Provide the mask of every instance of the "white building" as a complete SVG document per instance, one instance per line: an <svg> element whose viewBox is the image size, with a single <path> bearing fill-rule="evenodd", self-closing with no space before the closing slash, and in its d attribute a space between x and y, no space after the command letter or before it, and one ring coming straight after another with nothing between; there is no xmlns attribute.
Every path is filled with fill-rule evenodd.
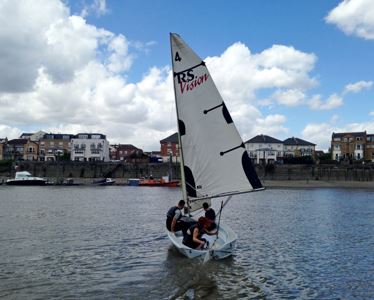
<svg viewBox="0 0 374 300"><path fill-rule="evenodd" d="M310 156L314 157L315 147L317 145L299 138L292 137L283 141L284 147L284 153L285 157L295 157Z"/></svg>
<svg viewBox="0 0 374 300"><path fill-rule="evenodd" d="M71 139L71 161L109 161L109 143L106 139L106 135L95 133L79 133Z"/></svg>
<svg viewBox="0 0 374 300"><path fill-rule="evenodd" d="M258 135L253 138L245 142L245 146L250 158L258 164L263 163L268 164L266 163L274 162L283 158L284 149L283 142L272 137L265 135Z"/></svg>

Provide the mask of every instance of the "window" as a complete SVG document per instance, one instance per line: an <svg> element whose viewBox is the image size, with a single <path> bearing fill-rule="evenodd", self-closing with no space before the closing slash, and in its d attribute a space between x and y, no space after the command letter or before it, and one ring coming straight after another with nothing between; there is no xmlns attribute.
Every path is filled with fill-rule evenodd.
<svg viewBox="0 0 374 300"><path fill-rule="evenodd" d="M341 138L337 137L336 137L332 140L335 141L341 141Z"/></svg>
<svg viewBox="0 0 374 300"><path fill-rule="evenodd" d="M84 134L77 136L81 139L88 139L88 135L82 135Z"/></svg>
<svg viewBox="0 0 374 300"><path fill-rule="evenodd" d="M336 150L340 150L340 145L334 145L334 149Z"/></svg>
<svg viewBox="0 0 374 300"><path fill-rule="evenodd" d="M359 144L356 145L356 150L361 150L361 145Z"/></svg>

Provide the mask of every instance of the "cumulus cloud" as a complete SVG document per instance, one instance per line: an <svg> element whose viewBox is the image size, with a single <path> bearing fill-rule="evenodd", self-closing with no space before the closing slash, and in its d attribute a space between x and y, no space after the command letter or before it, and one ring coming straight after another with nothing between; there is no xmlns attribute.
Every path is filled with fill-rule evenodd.
<svg viewBox="0 0 374 300"><path fill-rule="evenodd" d="M367 39L374 39L374 2L371 0L345 0L336 7L331 11L329 13L325 19L329 24L334 24L345 33L348 35L355 35L362 38Z"/></svg>
<svg viewBox="0 0 374 300"><path fill-rule="evenodd" d="M336 94L331 94L325 101L321 100L321 95L314 95L309 101L309 105L312 110L329 110L334 109L343 105L343 100L340 96Z"/></svg>
<svg viewBox="0 0 374 300"><path fill-rule="evenodd" d="M318 124L310 124L306 125L304 129L302 131L302 138L306 140L310 141L316 144L316 149L318 150L322 150L327 151L329 148L331 144L331 138L332 132L343 132L329 123L320 123Z"/></svg>
<svg viewBox="0 0 374 300"><path fill-rule="evenodd" d="M346 85L344 89L343 94L352 93L357 93L364 89L369 89L372 87L373 83L372 81L358 81L360 82L353 83Z"/></svg>
<svg viewBox="0 0 374 300"><path fill-rule="evenodd" d="M209 57L205 60L209 67L220 91L224 98L241 101L245 98L253 101L255 97L255 91L261 89L290 89L303 90L315 86L317 82L315 78L310 77L309 72L313 68L317 57L313 54L304 53L291 47L276 45L257 54L252 54L249 48L242 43L238 42L229 47L221 56L213 57Z"/></svg>
<svg viewBox="0 0 374 300"><path fill-rule="evenodd" d="M286 91L280 90L276 91L271 97L273 99L278 103L282 105L289 106L296 106L302 104L304 99L305 99L305 95L302 91L295 89L291 89L289 90L284 90Z"/></svg>
<svg viewBox="0 0 374 300"><path fill-rule="evenodd" d="M170 66L151 67L139 82L128 82L126 74L136 62L136 51L142 52L154 43L130 41L122 34L115 34L88 24L83 16L72 16L69 9L63 2L56 0L15 1L3 0L0 4L0 33L1 53L0 66L2 71L0 75L0 113L2 117L0 134L16 139L23 128L36 131L75 133L82 132L100 132L107 135L111 143L131 143L146 150L159 149L159 140L176 131L176 117ZM305 53L290 46L275 45L258 53L252 53L246 45L238 42L230 46L220 56L209 57L205 60L239 130L245 140L261 133L277 136L288 134L287 117L279 114L264 115L256 106L256 92L267 89L273 95L272 100L281 105L294 106L305 102L305 91L318 83L310 74L318 58L312 53Z"/></svg>
<svg viewBox="0 0 374 300"><path fill-rule="evenodd" d="M106 0L93 0L90 4L85 2L82 9L81 14L82 17L84 18L93 13L94 14L99 17L108 13L109 11L106 4Z"/></svg>
<svg viewBox="0 0 374 300"><path fill-rule="evenodd" d="M259 134L264 134L272 136L284 136L288 134L289 134L289 129L285 127L285 122L286 124L287 119L284 115L276 114L274 115L269 115L263 118L257 118L253 124L253 131L251 136L249 137L252 137Z"/></svg>
<svg viewBox="0 0 374 300"><path fill-rule="evenodd" d="M369 113L369 115L374 117L374 111L373 111Z"/></svg>

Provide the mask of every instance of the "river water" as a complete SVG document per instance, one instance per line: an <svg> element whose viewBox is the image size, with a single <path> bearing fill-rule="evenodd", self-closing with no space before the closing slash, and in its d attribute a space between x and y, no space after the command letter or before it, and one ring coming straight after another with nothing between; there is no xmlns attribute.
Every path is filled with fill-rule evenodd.
<svg viewBox="0 0 374 300"><path fill-rule="evenodd" d="M234 197L224 210L221 222L229 224L239 237L234 257L220 261L211 261L205 264L182 257L171 245L165 233L165 212L181 198L180 189L117 186L103 187L16 187L0 186L0 298L5 299L374 299L374 191L334 189L273 189Z"/></svg>

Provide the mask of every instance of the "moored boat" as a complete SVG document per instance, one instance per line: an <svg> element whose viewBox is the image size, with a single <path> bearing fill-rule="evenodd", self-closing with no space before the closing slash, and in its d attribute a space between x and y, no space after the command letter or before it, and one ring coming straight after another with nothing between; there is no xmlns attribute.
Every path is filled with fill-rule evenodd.
<svg viewBox="0 0 374 300"><path fill-rule="evenodd" d="M139 181L138 185L141 186L157 186L172 187L176 187L179 185L179 181L175 180L170 180L170 181L166 178L156 179L150 178L148 179L139 179Z"/></svg>
<svg viewBox="0 0 374 300"><path fill-rule="evenodd" d="M110 178L106 178L102 179L93 181L93 184L96 185L105 186L109 185L113 185L116 181Z"/></svg>
<svg viewBox="0 0 374 300"><path fill-rule="evenodd" d="M37 186L46 185L47 181L46 179L40 177L36 177L32 176L29 172L25 171L18 171L20 172L16 172L15 177L14 179L8 179L6 182L7 185L18 185Z"/></svg>

